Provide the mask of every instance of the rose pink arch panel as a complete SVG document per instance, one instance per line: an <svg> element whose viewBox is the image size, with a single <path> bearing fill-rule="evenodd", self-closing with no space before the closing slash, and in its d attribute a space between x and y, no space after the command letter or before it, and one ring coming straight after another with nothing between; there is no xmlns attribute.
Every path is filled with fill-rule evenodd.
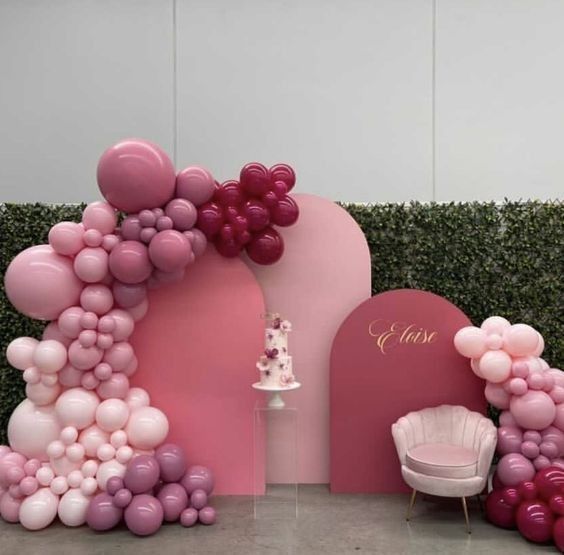
<svg viewBox="0 0 564 555"><path fill-rule="evenodd" d="M281 261L271 266L259 266L247 260L261 285L268 310L278 312L292 323L293 329L289 336L289 351L293 358L293 366L296 377L302 384L301 389L284 394L287 404L298 408L298 482L303 483L327 483L329 479L329 364L332 341L342 321L353 308L371 295L371 266L369 249L362 231L348 213L332 201L309 194L297 194L293 196L300 207L300 218L293 227L279 229L285 241L285 251ZM269 456L268 482L288 482L295 474L288 465L292 457ZM276 429L270 429L269 440L277 436ZM268 446L270 455L276 447L274 443Z"/></svg>
<svg viewBox="0 0 564 555"><path fill-rule="evenodd" d="M485 414L486 406L482 381L471 371L468 360L457 353L453 344L454 335L461 328L470 324L468 317L457 307L445 299L432 293L416 290L402 289L382 293L360 304L346 319L336 335L331 355L331 492L395 493L409 490L401 478L400 466L391 434L391 425L400 417L412 411L443 404L461 405Z"/></svg>
<svg viewBox="0 0 564 555"><path fill-rule="evenodd" d="M140 363L138 371L132 380L132 385L142 387L149 392L153 405L164 411L170 423L170 432L167 439L184 447L189 460L211 467L216 475L216 494L253 494L253 410L259 395L249 386L256 377L255 362L264 342L264 322L260 317L264 310L262 292L253 274L241 260L221 258L212 247L190 268L182 282L149 292L149 312L137 325L131 340Z"/></svg>

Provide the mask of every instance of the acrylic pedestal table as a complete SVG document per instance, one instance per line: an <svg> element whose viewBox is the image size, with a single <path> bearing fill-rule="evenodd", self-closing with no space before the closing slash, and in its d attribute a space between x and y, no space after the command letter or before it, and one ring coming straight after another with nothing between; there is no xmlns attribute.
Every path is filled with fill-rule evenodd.
<svg viewBox="0 0 564 555"><path fill-rule="evenodd" d="M278 408L274 408L263 402L258 402L254 409L254 519L295 519L298 515L298 412L296 408L284 406Z"/></svg>

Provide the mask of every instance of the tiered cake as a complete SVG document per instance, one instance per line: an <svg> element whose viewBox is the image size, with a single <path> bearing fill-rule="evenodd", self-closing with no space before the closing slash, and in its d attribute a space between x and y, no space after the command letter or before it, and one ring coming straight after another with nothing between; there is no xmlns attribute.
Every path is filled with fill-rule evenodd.
<svg viewBox="0 0 564 555"><path fill-rule="evenodd" d="M288 335L292 327L290 322L286 320L282 320L278 314L274 314L271 319L271 326L266 328L265 333L265 351L258 361L257 366L260 372L260 385L264 387L273 388L283 388L292 386L295 380L292 370L292 357L288 355Z"/></svg>

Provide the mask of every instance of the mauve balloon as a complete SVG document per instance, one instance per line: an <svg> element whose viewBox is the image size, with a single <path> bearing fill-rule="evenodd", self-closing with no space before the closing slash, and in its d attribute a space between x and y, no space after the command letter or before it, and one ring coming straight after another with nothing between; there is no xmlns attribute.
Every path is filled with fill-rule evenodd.
<svg viewBox="0 0 564 555"><path fill-rule="evenodd" d="M211 525L215 523L216 519L216 512L214 508L210 506L208 506L201 509L198 514L199 518L199 521L203 524L207 525Z"/></svg>
<svg viewBox="0 0 564 555"><path fill-rule="evenodd" d="M181 482L189 495L191 495L194 491L199 489L204 491L207 495L211 495L214 485L214 476L210 469L200 465L194 465L189 467Z"/></svg>
<svg viewBox="0 0 564 555"><path fill-rule="evenodd" d="M160 446L156 451L154 456L158 463L160 468L160 478L165 482L175 482L181 479L185 474L187 467L185 452L181 447L175 444L168 443Z"/></svg>
<svg viewBox="0 0 564 555"><path fill-rule="evenodd" d="M147 455L139 455L131 460L128 464L124 477L124 486L134 494L138 494L146 491L154 487L158 482L160 470L158 462L153 456Z"/></svg>
<svg viewBox="0 0 564 555"><path fill-rule="evenodd" d="M162 524L164 513L163 508L159 501L154 496L146 494L135 495L125 511L125 521L128 528L131 532L137 535L142 536L150 535L156 532Z"/></svg>
<svg viewBox="0 0 564 555"><path fill-rule="evenodd" d="M188 505L188 496L185 489L179 483L169 483L162 486L159 491L157 497L163 508L164 514L164 520L168 522L174 522L178 520L182 512Z"/></svg>
<svg viewBox="0 0 564 555"><path fill-rule="evenodd" d="M503 456L500 460L497 467L497 473L500 480L505 486L515 486L523 481L532 480L535 474L535 469L532 463L520 453L511 453Z"/></svg>
<svg viewBox="0 0 564 555"><path fill-rule="evenodd" d="M523 439L523 434L521 430L514 426L500 426L498 429L498 435L497 450L499 454L504 455L510 453L520 452Z"/></svg>
<svg viewBox="0 0 564 555"><path fill-rule="evenodd" d="M86 515L86 521L89 527L97 531L103 531L108 530L116 526L121 520L124 511L114 505L112 496L104 492L95 496L91 501L88 507Z"/></svg>
<svg viewBox="0 0 564 555"><path fill-rule="evenodd" d="M149 245L149 256L153 264L159 269L165 272L174 272L183 269L188 263L191 257L192 252L191 243L185 235L178 231L170 229L161 231L154 236Z"/></svg>
<svg viewBox="0 0 564 555"><path fill-rule="evenodd" d="M130 308L135 306L144 300L147 294L146 287L143 283L137 284L127 284L119 281L115 281L112 287L114 297L117 304L123 308Z"/></svg>
<svg viewBox="0 0 564 555"><path fill-rule="evenodd" d="M215 182L213 177L207 169L197 166L189 166L177 174L176 181L176 196L187 200L191 202L197 207L205 203L211 199L215 190Z"/></svg>
<svg viewBox="0 0 564 555"><path fill-rule="evenodd" d="M153 269L149 257L147 247L141 243L136 241L123 241L116 246L110 253L109 262L110 271L115 278L124 283L129 284L138 284L146 280L150 275Z"/></svg>

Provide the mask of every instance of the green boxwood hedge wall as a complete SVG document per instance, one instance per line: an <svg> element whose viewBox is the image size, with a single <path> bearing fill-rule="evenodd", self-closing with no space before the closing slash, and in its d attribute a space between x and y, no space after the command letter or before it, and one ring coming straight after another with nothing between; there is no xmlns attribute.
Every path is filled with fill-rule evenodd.
<svg viewBox="0 0 564 555"><path fill-rule="evenodd" d="M447 298L462 309L476 325L489 316L498 313L513 322L529 322L544 335L546 342L544 358L553 366L562 368L564 357L563 283L562 276L564 265L564 205L560 202L507 202L503 203L421 204L342 205L359 224L366 236L371 252L373 294L396 288L416 288L431 291ZM8 204L0 206L0 271L3 275L11 259L26 247L47 242L49 227L62 220L79 221L83 206L75 205ZM6 299L2 279L0 301L0 443L7 441L5 431L10 414L24 396L24 387L20 372L9 367L5 358L5 349L12 339L26 335L39 337L44 325L17 313Z"/></svg>

